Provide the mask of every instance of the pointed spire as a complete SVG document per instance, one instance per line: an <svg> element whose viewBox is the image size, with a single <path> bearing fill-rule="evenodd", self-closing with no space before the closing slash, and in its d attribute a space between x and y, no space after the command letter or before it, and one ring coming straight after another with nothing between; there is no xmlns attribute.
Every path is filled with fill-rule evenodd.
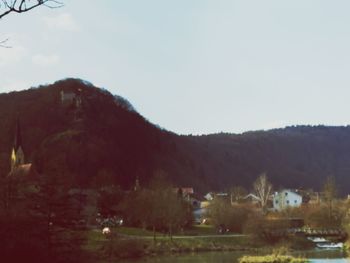
<svg viewBox="0 0 350 263"><path fill-rule="evenodd" d="M17 118L16 128L14 140L14 144L12 150L10 160L11 158L11 171L13 171L15 167L24 164L24 155L22 147L22 142L21 131L20 127L19 118Z"/></svg>
<svg viewBox="0 0 350 263"><path fill-rule="evenodd" d="M134 191L136 191L140 190L140 185L139 178L137 175L135 182Z"/></svg>

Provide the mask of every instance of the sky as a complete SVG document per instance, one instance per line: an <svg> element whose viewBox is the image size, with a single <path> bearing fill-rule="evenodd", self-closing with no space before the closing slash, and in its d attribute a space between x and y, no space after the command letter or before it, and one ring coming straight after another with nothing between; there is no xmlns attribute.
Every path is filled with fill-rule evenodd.
<svg viewBox="0 0 350 263"><path fill-rule="evenodd" d="M292 125L350 125L350 1L306 0L285 1L281 0L116 0L93 1L79 0L64 0L64 7L56 9L41 7L24 14L9 15L0 20L0 39L9 39L7 43L12 48L0 48L0 92L26 89L70 77L81 78L129 100L139 113L153 123L179 134L204 134L220 132L240 133L246 131L276 128Z"/></svg>

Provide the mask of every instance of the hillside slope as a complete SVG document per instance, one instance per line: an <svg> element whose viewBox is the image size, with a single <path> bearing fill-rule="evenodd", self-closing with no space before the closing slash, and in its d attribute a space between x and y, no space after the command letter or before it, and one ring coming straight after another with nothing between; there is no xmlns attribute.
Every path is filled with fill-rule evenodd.
<svg viewBox="0 0 350 263"><path fill-rule="evenodd" d="M238 135L230 134L219 134L200 136L180 136L158 128L136 112L126 100L78 79L65 79L53 84L23 91L0 94L0 170L3 176L9 172L9 159L17 117L20 121L25 155L27 160L33 162L37 170L44 174L48 166L55 167L56 171L70 179L72 183L88 187L95 187L105 184L118 184L127 189L131 187L138 176L143 186L156 171L163 169L175 185L190 186L201 192L212 190L226 189L234 185L242 185L249 188L260 173L266 172L276 189L280 187L298 187L319 189L327 176L334 175L338 183L341 193L346 194L350 185L350 127L301 126L265 131L250 132ZM78 94L80 102L63 102L61 98L62 90L66 94Z"/></svg>
<svg viewBox="0 0 350 263"><path fill-rule="evenodd" d="M136 176L147 178L153 169L154 157L161 146L158 140L163 132L148 122L136 112L131 110L127 102L111 95L107 91L96 88L82 80L68 79L50 85L19 92L14 92L0 95L0 120L2 124L0 128L0 158L1 170L5 175L9 169L9 155L13 142L16 119L19 118L21 126L24 152L27 160L35 163L37 168L40 173L49 162L56 164L58 170L65 174L70 174L75 183L87 185L97 176L103 180L110 181L128 187L135 181ZM61 103L61 91L77 93L81 98L81 104L79 108L72 102Z"/></svg>
<svg viewBox="0 0 350 263"><path fill-rule="evenodd" d="M239 184L249 188L260 173L266 172L275 189L283 187L296 188L312 188L319 191L328 176L334 176L338 186L340 194L348 194L350 186L350 127L304 126L297 126L267 131L248 132L240 135L220 134L196 137L191 138L200 144L202 160L206 158L207 162L202 162L204 170L209 169L211 174L219 180L218 184L222 186ZM194 157L199 153L193 153Z"/></svg>

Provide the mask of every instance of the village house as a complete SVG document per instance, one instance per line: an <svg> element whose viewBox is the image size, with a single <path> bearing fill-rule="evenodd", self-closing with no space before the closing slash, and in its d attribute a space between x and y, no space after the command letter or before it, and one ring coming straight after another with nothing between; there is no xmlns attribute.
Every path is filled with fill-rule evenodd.
<svg viewBox="0 0 350 263"><path fill-rule="evenodd" d="M194 194L194 189L191 187L177 187L179 188L174 188L173 190L175 193L176 191L178 195L182 196L185 200L190 201L190 196Z"/></svg>
<svg viewBox="0 0 350 263"><path fill-rule="evenodd" d="M276 211L280 211L285 209L289 207L298 207L302 204L303 200L303 199L302 195L301 195L295 191L289 190L290 189L285 189L275 193L273 196L273 209Z"/></svg>
<svg viewBox="0 0 350 263"><path fill-rule="evenodd" d="M247 195L242 198L242 202L246 203L250 203L256 205L258 205L260 201L260 198L255 195L251 193Z"/></svg>
<svg viewBox="0 0 350 263"><path fill-rule="evenodd" d="M208 193L203 197L208 201L212 201L214 198L214 194L212 192L210 192Z"/></svg>
<svg viewBox="0 0 350 263"><path fill-rule="evenodd" d="M177 194L182 196L182 198L191 204L194 209L198 209L201 207L201 203L203 200L203 198L199 195L195 193L193 188L191 187L179 187L179 188L172 189L177 192Z"/></svg>
<svg viewBox="0 0 350 263"><path fill-rule="evenodd" d="M210 201L214 200L216 198L220 198L224 199L229 198L229 194L226 192L211 192L207 193L204 197L205 200Z"/></svg>
<svg viewBox="0 0 350 263"><path fill-rule="evenodd" d="M176 191L178 195L182 196L183 199L190 203L193 209L193 211L194 222L199 225L206 216L208 212L209 201L208 201L203 197L200 195L195 193L193 188L191 187L178 187L180 188L175 188L173 189L174 193Z"/></svg>

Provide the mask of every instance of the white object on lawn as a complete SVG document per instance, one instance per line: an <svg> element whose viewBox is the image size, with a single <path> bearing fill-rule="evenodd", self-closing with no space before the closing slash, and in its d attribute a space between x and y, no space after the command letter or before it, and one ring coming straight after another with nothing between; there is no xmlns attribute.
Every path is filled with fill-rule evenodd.
<svg viewBox="0 0 350 263"><path fill-rule="evenodd" d="M111 233L111 231L109 227L104 227L102 231L102 234L107 235Z"/></svg>

